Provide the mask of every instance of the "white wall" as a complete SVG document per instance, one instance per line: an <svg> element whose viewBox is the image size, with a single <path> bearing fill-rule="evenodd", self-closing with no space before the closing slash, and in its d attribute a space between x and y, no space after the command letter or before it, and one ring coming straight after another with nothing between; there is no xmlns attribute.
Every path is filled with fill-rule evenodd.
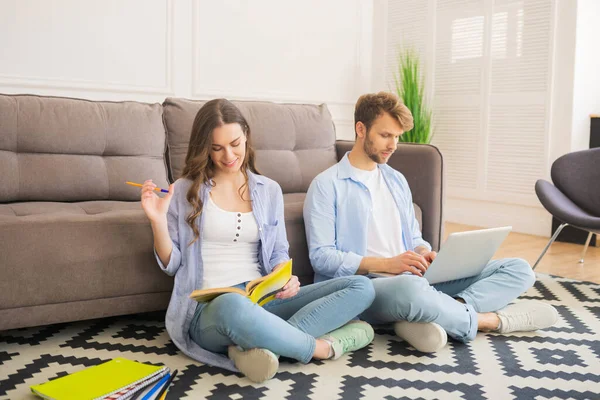
<svg viewBox="0 0 600 400"><path fill-rule="evenodd" d="M600 0L577 0L577 13L575 59L572 125L572 133L570 150L575 151L589 148L590 124L590 114L600 114Z"/></svg>
<svg viewBox="0 0 600 400"><path fill-rule="evenodd" d="M130 100L161 102L168 96L204 99L223 97L231 99L255 99L282 102L327 103L333 115L339 138L353 139L353 106L358 96L371 88L372 71L371 66L373 0L304 0L300 2L286 2L275 0L231 0L225 1L193 0L0 0L0 93L29 93L103 100Z"/></svg>
<svg viewBox="0 0 600 400"><path fill-rule="evenodd" d="M552 110L550 116L550 150L547 165L545 178L550 181L550 168L553 160L571 151L572 123L573 118L575 59L577 16L577 3L572 0L557 0L557 15L561 16L561 21L556 27L556 31L554 36L555 48L553 61L554 69L552 81Z"/></svg>

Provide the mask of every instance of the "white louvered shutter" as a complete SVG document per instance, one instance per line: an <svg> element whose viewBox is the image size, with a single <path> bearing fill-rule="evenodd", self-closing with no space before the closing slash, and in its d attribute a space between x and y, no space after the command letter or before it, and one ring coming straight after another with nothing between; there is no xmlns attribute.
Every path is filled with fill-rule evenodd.
<svg viewBox="0 0 600 400"><path fill-rule="evenodd" d="M394 91L394 74L398 74L398 56L401 49L411 49L417 52L419 56L424 63L428 64L428 51L431 47L432 42L430 38L433 31L430 20L431 16L428 4L428 1L401 1L388 1L387 18L388 20L386 34L387 39L386 48L386 67L385 71L388 84L390 90Z"/></svg>
<svg viewBox="0 0 600 400"><path fill-rule="evenodd" d="M528 204L535 202L534 185L536 180L545 176L548 155L549 107L555 0L388 0L386 71L388 82L392 82L397 63L397 50L401 45L416 48L424 59L428 85L432 85L435 129L432 143L440 148L445 160L448 195L454 197Z"/></svg>
<svg viewBox="0 0 600 400"><path fill-rule="evenodd" d="M477 190L482 156L480 151L481 141L483 101L482 92L485 48L485 13L483 0L437 0L436 5L436 29L434 97L434 121L435 131L432 143L438 146L444 156L448 189L454 190Z"/></svg>
<svg viewBox="0 0 600 400"><path fill-rule="evenodd" d="M547 145L550 93L549 89L551 57L553 3L549 0L495 0L493 6L492 23L490 92L489 99L490 105L488 134L486 192L534 197L534 187L536 180L545 176L548 153Z"/></svg>

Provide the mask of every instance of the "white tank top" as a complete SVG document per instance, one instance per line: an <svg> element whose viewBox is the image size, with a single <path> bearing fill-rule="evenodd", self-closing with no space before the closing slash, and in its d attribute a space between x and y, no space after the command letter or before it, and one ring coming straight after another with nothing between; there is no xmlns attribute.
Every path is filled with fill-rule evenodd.
<svg viewBox="0 0 600 400"><path fill-rule="evenodd" d="M260 266L258 258L259 233L257 224L252 212L243 213L226 211L220 208L214 203L209 195L209 200L203 207L204 219L204 224L201 248L204 273L202 289L231 286L261 277Z"/></svg>

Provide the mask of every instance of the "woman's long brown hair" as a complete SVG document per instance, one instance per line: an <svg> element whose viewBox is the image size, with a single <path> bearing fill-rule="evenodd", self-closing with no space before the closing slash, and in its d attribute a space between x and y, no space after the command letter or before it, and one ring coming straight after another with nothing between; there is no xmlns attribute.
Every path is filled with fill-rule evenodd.
<svg viewBox="0 0 600 400"><path fill-rule="evenodd" d="M198 240L200 235L199 228L196 222L202 211L203 205L200 195L200 188L202 184L209 184L215 173L215 165L210 157L213 141L213 130L223 125L234 123L239 124L246 137L246 153L240 169L246 181L239 191L242 198L248 189L248 170L258 174L255 164L255 154L250 143L250 127L239 109L232 103L225 99L215 99L204 104L196 115L193 125L184 167L181 178L187 178L193 182L187 193L186 198L192 206L192 212L187 216L186 221L194 232L194 239L189 243L191 244Z"/></svg>

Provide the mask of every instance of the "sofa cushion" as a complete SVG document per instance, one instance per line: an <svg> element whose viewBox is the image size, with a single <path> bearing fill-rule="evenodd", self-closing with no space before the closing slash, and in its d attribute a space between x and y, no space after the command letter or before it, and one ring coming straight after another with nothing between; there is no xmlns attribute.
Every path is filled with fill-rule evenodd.
<svg viewBox="0 0 600 400"><path fill-rule="evenodd" d="M160 104L147 104L132 102L95 102L84 100L26 95L0 95L0 198L0 202L25 201L139 200L139 191L123 183L128 180L141 182L151 177L159 186L167 184L167 172L164 160L165 146L165 132L162 120L162 108Z"/></svg>
<svg viewBox="0 0 600 400"><path fill-rule="evenodd" d="M415 203L413 203L414 210L416 219L417 219L419 226L420 231L422 231L422 211L420 207Z"/></svg>
<svg viewBox="0 0 600 400"><path fill-rule="evenodd" d="M314 278L314 273L310 263L303 216L303 204L307 193L290 193L284 195L284 209L287 238L290 246L289 254L293 261L293 272L299 279L302 284L307 284L312 282Z"/></svg>
<svg viewBox="0 0 600 400"><path fill-rule="evenodd" d="M306 192L311 181L319 173L336 163L335 132L330 113L325 105L279 104L264 102L252 102L234 101L233 103L240 109L250 125L252 142L257 158L257 167L261 173L277 181L281 186L284 193ZM206 101L194 101L176 98L168 98L163 102L172 180L180 178L183 169L193 122L197 112Z"/></svg>
<svg viewBox="0 0 600 400"><path fill-rule="evenodd" d="M172 279L162 272L154 260L152 230L139 202L96 201L75 203L30 202L6 204L0 204L0 232L3 239L2 248L11 250L0 253L0 263L3 267L2 273L12 278L0 280L0 308L5 309L37 305L97 299L166 291L172 289ZM18 289L14 287L15 282L19 282Z"/></svg>

